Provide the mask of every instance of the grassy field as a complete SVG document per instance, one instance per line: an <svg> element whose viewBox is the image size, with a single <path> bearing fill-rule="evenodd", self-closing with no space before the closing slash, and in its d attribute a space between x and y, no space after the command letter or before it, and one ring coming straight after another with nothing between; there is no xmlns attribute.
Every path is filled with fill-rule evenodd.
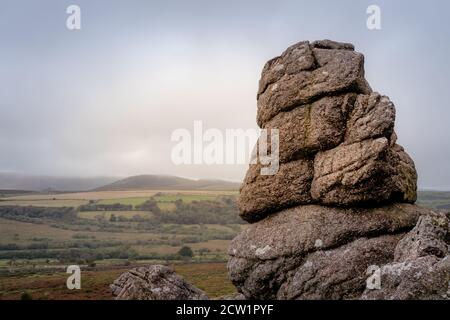
<svg viewBox="0 0 450 320"><path fill-rule="evenodd" d="M99 267L98 270L90 271L82 271L81 278L81 290L69 290L66 286L67 274L63 272L19 275L0 275L0 299L7 300L16 299L20 299L24 292L30 294L33 299L37 300L44 299L49 300L53 299L68 300L106 300L113 299L109 285L120 275L134 266L120 266L116 267ZM173 269L187 281L191 283L207 293L211 298L215 298L234 293L235 289L228 279L226 267L225 263L204 263L200 264L180 264L170 265Z"/></svg>
<svg viewBox="0 0 450 320"><path fill-rule="evenodd" d="M197 200L215 200L218 196L229 195L235 195L238 193L231 191L190 191L182 190L178 191L156 190L140 190L136 191L111 191L89 192L51 194L32 194L11 196L7 196L0 198L0 206L12 205L13 206L29 206L52 207L72 207L76 208L86 204L90 201L95 201L99 204L114 204L118 203L135 207L143 203L152 197L158 202L158 206L164 210L173 210L175 200L182 200L188 203Z"/></svg>
<svg viewBox="0 0 450 320"><path fill-rule="evenodd" d="M145 215L149 214L148 212L140 211L85 211L77 213L79 217L85 219L98 219L98 217L103 217L103 218L108 220L110 219L113 214L117 217L133 218L133 216L140 215L144 216Z"/></svg>
<svg viewBox="0 0 450 320"><path fill-rule="evenodd" d="M14 221L0 218L0 244L10 243L21 244L39 243L44 241L59 243L76 239L102 241L119 241L124 245L129 244L132 248L134 243L139 242L145 243L152 240L165 239L181 239L185 236L193 233L192 230L199 230L197 225L190 225L176 226L166 225L167 229L172 230L171 228L176 227L176 231L180 234L175 234L170 232L164 233L138 232L121 232L81 231L67 230L54 227L44 224L37 224L18 221ZM231 232L230 227L217 225L204 225L205 233L209 232ZM192 245L194 248L201 247L209 248L212 246L215 250L217 245L211 245L211 243L216 243L212 240L196 243L183 243ZM145 246L150 250L156 248L154 252L161 252L161 248L166 246L158 244L155 245L147 244ZM221 247L224 253L229 241L223 241ZM181 247L181 245L176 246L167 246L172 248L170 252ZM78 213L81 214L89 214L89 212ZM236 226L240 229L244 226ZM137 246L142 247L139 243Z"/></svg>
<svg viewBox="0 0 450 320"><path fill-rule="evenodd" d="M450 209L450 192L440 191L421 191L420 190L418 199L417 204L422 206L443 209Z"/></svg>
<svg viewBox="0 0 450 320"><path fill-rule="evenodd" d="M128 191L110 191L88 192L67 193L49 194L36 194L7 197L0 198L0 200L11 201L30 201L53 200L81 200L85 201L94 200L122 199L127 198L148 198L159 194L163 194L161 197L163 201L166 196L176 198L180 196L192 196L197 197L208 196L231 195L237 195L236 191L206 191L201 190L199 191L177 190L130 190Z"/></svg>
<svg viewBox="0 0 450 320"><path fill-rule="evenodd" d="M158 203L158 205L161 209L170 210L174 208L174 202L177 200L181 200L187 203L194 201L209 200L213 200L217 198L218 194L164 194L156 193L153 197ZM130 205L134 207L134 208L144 203L149 197L131 197L129 198L118 198L104 199L98 200L97 204L113 204L118 203L126 205Z"/></svg>
<svg viewBox="0 0 450 320"><path fill-rule="evenodd" d="M56 200L50 199L38 199L20 200L5 199L3 198L0 202L0 206L28 206L51 207L78 207L81 205L87 204L89 200L73 199L54 199Z"/></svg>
<svg viewBox="0 0 450 320"><path fill-rule="evenodd" d="M152 222L153 213L136 208L152 197L164 215L177 209L176 201L180 200L185 204L205 202L203 210L214 210L214 201L220 201L220 196L235 196L236 192L200 191L189 191L141 190L134 191L83 192L79 193L10 195L0 198L0 206L17 206L29 211L29 206L51 208L71 207L77 211L74 219L59 219L53 216L35 218L31 215L20 216L8 215L10 208L6 209L6 216L0 216L0 299L19 299L25 291L35 299L112 299L109 286L122 272L132 267L124 264L160 263L173 265L176 271L190 282L204 290L212 297L217 297L235 292L234 287L228 282L225 264L229 242L236 234L245 228L245 224L229 223L213 223L191 224L184 222ZM70 263L60 259L71 259L70 264L90 265L90 269L83 272L81 290L70 291L64 286L67 275L59 266ZM123 211L101 210L100 206L92 211L79 211L78 206L89 204L100 205L114 205L118 203L132 206L132 210ZM181 258L177 252L184 246L190 246L195 256L188 258ZM61 270L52 273L48 270Z"/></svg>

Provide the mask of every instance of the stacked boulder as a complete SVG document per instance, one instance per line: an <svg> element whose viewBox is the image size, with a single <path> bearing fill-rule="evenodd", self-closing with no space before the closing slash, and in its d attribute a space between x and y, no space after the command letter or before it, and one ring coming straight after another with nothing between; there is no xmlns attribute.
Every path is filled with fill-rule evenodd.
<svg viewBox="0 0 450 320"><path fill-rule="evenodd" d="M248 299L330 299L377 298L401 296L397 291L400 279L389 278L386 270L393 270L392 262L399 268L407 261L412 263L425 254L417 254L417 246L404 244L406 238L421 242L416 235L404 236L413 229L421 216L441 215L431 221L441 221L443 231L434 235L436 241L428 241L430 247L426 253L434 257L427 264L416 262L418 270L426 267L435 278L427 288L419 288L422 297L426 297L430 290L434 290L435 297L447 295L447 288L436 284L450 281L450 270L448 260L448 216L415 206L417 194L417 175L414 162L397 142L394 130L395 108L389 98L372 91L364 76L364 55L354 51L352 44L324 40L313 42L300 42L288 48L282 55L267 62L262 72L257 98L257 123L263 130L279 129L279 171L273 175L261 175L261 164L251 164L240 190L239 205L241 217L252 224L232 241L229 252L230 258L228 265L230 278L240 292ZM385 280L385 291L376 288L378 295L366 290L371 268L379 268L381 281ZM440 260L439 272L434 270Z"/></svg>

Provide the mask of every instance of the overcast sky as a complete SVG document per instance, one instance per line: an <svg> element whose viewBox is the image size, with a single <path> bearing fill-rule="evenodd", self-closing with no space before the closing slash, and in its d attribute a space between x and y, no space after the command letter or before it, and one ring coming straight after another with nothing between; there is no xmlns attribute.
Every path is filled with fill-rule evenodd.
<svg viewBox="0 0 450 320"><path fill-rule="evenodd" d="M171 160L171 133L178 128L193 129L194 120L202 120L206 128L255 128L257 83L264 63L295 42L328 38L353 43L366 57L366 76L373 89L389 96L397 108L396 129L401 143L415 161L419 174L419 187L450 189L450 63L450 6L448 1L211 1L119 1L107 0L40 1L2 0L0 4L0 171L69 176L156 174L168 174L199 178L218 178L240 181L245 173L246 165L174 165ZM81 6L81 31L69 31L66 27L66 9L71 3ZM369 31L366 26L366 9L371 3L381 7L381 30Z"/></svg>

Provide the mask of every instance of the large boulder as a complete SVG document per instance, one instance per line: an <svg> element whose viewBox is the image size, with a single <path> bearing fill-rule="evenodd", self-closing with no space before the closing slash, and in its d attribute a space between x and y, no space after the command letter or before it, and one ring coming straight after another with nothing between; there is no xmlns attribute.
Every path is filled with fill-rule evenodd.
<svg viewBox="0 0 450 320"><path fill-rule="evenodd" d="M385 235L374 238L360 238L339 248L323 251L317 251L309 255L302 263L299 267L291 271L287 281L282 284L277 294L277 299L287 299L291 300L296 299L356 299L360 297L362 291L366 288L367 272L370 266L385 263L391 261L394 253L394 248L403 234L397 235Z"/></svg>
<svg viewBox="0 0 450 320"><path fill-rule="evenodd" d="M374 253L370 259L355 260L358 265L359 273L354 273L353 267L343 271L338 277L357 277L359 284L364 277L367 267L372 264L380 265L393 260L395 246L400 237L396 237L413 228L420 214L428 211L409 204L395 204L374 209L368 208L332 208L315 205L300 206L282 211L256 223L252 224L232 241L229 250L230 259L228 265L230 278L240 292L250 299L301 298L309 297L288 292L286 285L280 290L283 284L291 282L297 271L300 272L309 259L324 268L327 260L320 254L313 254L318 251L324 252L328 255L342 256L344 251L347 255L353 250L353 257L358 256L364 249L364 245L371 246L379 251L369 250L366 254ZM330 273L336 260L328 259L327 269ZM340 293L341 297L351 297L350 293L342 289ZM365 287L359 286L357 291L361 294ZM381 238L376 241L370 239ZM395 237L384 237L391 235ZM324 297L329 297L324 293Z"/></svg>
<svg viewBox="0 0 450 320"><path fill-rule="evenodd" d="M117 278L111 286L112 291L117 300L207 300L208 298L204 292L188 283L168 267L160 265L152 265L148 266L135 268L124 273Z"/></svg>
<svg viewBox="0 0 450 320"><path fill-rule="evenodd" d="M320 43L311 44L307 41L298 43L288 48L282 55L267 62L263 69L258 91L258 106L257 123L261 127L281 111L287 111L301 105L308 104L321 97L344 92L370 93L371 89L364 78L364 56L356 51L350 46L337 43L330 44Z"/></svg>
<svg viewBox="0 0 450 320"><path fill-rule="evenodd" d="M382 96L378 93L374 92L369 95L358 95L354 108L348 118L346 129L345 143L350 144L363 141L364 140L382 137L391 137L393 133L395 120L395 109L394 105L387 96Z"/></svg>
<svg viewBox="0 0 450 320"><path fill-rule="evenodd" d="M314 179L311 185L311 194L313 199L320 203L328 205L345 206L375 204L396 201L414 203L417 198L417 176L415 167L411 158L406 154L401 146L395 144L392 146L387 138L382 137L375 139L369 139L349 144L343 144L333 149L321 152L316 155L314 162Z"/></svg>
<svg viewBox="0 0 450 320"><path fill-rule="evenodd" d="M450 299L450 254L449 250L450 242L449 215L443 212L431 212L420 217L418 222L414 229L405 236L396 246L394 256L394 261L385 265L381 266L379 273L380 279L378 288L366 288L361 299Z"/></svg>

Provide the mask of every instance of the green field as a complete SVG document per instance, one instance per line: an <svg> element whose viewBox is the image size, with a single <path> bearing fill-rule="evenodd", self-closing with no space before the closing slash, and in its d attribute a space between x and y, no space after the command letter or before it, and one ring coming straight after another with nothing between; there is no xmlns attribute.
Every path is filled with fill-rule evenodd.
<svg viewBox="0 0 450 320"><path fill-rule="evenodd" d="M136 192L130 191L119 191L46 195L34 194L8 196L0 200L0 299L18 299L25 290L36 299L110 299L109 285L119 274L127 269L124 265L159 263L174 265L178 272L214 297L231 293L235 290L226 277L225 263L230 240L246 227L237 216L237 209L227 199L235 199L234 192L150 191L141 190ZM91 266L85 275L84 288L79 292L68 292L62 281L67 275L56 270L63 265L75 264ZM130 205L132 210L106 210L101 206L114 204ZM160 211L156 212L138 209L150 199ZM189 246L193 252L193 257L182 257L178 253L182 246ZM96 210L83 211L79 206L88 205ZM206 222L206 217L216 217L218 221Z"/></svg>
<svg viewBox="0 0 450 320"><path fill-rule="evenodd" d="M78 212L78 216L83 219L98 219L98 217L102 217L107 220L111 219L111 216L114 215L117 217L133 218L134 216L139 215L144 216L148 214L150 214L144 211L85 211L83 212Z"/></svg>
<svg viewBox="0 0 450 320"><path fill-rule="evenodd" d="M237 191L200 191L178 190L127 190L125 191L102 191L84 192L68 193L46 194L29 194L1 197L0 200L11 201L24 201L63 200L81 200L85 201L92 200L112 199L133 198L149 198L157 195L186 196L194 196L198 197L207 195L208 196L230 195L234 196L237 195Z"/></svg>
<svg viewBox="0 0 450 320"><path fill-rule="evenodd" d="M100 204L113 204L118 203L126 205L131 205L134 207L138 206L145 202L149 198L141 197L138 197L134 198L129 198L109 199L103 199L98 201L97 203Z"/></svg>
<svg viewBox="0 0 450 320"><path fill-rule="evenodd" d="M209 200L213 200L220 196L234 196L238 193L231 191L188 191L184 190L180 191L150 190L140 190L138 191L110 191L88 192L71 193L49 194L33 194L6 196L0 198L0 206L12 205L17 206L63 207L67 206L75 208L86 204L90 201L95 201L99 204L114 204L118 203L135 207L143 203L152 197L157 201L161 209L173 209L173 203L177 200L181 200L188 203L194 201Z"/></svg>
<svg viewBox="0 0 450 320"><path fill-rule="evenodd" d="M420 191L418 195L418 199L417 204L422 206L441 209L450 209L450 192L440 191Z"/></svg>
<svg viewBox="0 0 450 320"><path fill-rule="evenodd" d="M181 200L188 203L193 201L212 200L217 198L217 194L162 194L160 195L156 194L152 197L158 202L159 207L162 209L173 209L173 203L178 200ZM118 203L126 205L130 205L134 207L134 208L144 203L149 197L132 197L130 198L124 198L104 199L98 200L97 204L113 204Z"/></svg>

